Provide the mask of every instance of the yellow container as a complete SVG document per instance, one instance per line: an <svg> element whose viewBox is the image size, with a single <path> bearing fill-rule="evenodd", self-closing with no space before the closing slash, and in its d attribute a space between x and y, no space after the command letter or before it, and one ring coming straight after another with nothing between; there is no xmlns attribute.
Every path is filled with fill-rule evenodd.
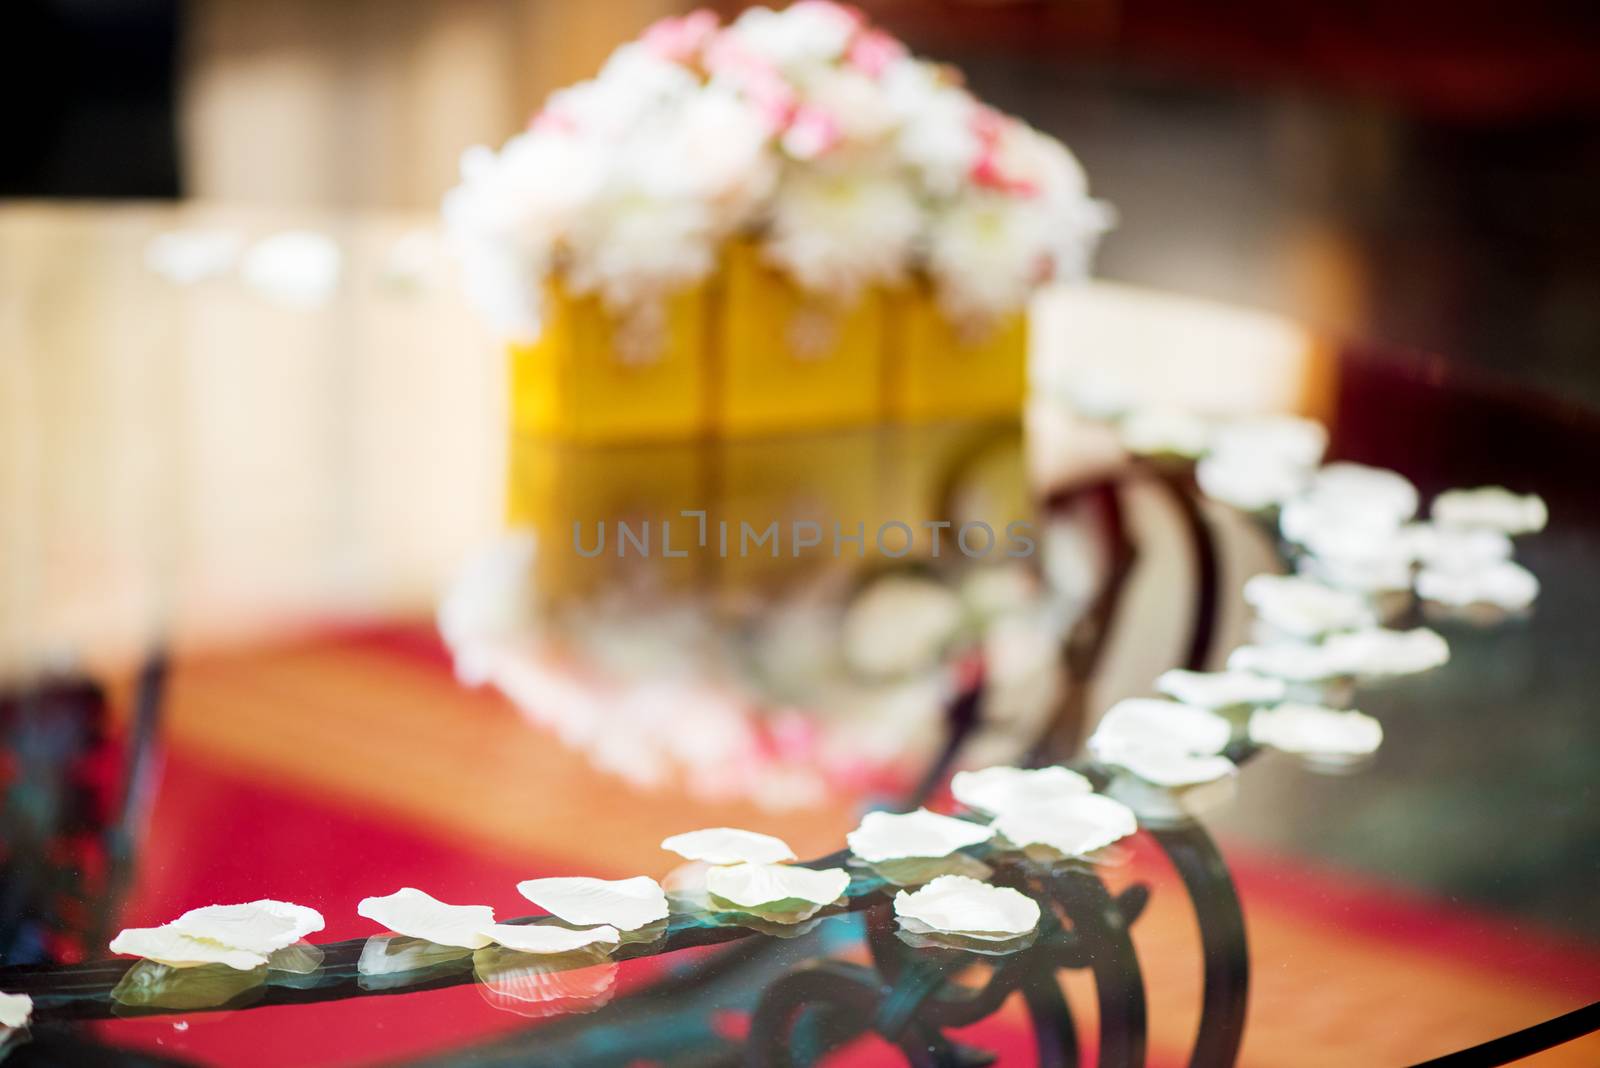
<svg viewBox="0 0 1600 1068"><path fill-rule="evenodd" d="M708 364L709 310L708 287L702 285L667 298L659 324L636 330L638 337L623 336L627 328L593 296L571 296L553 281L546 294L544 323L537 341L510 345L512 431L566 441L595 444L678 439L699 436L709 429L710 375Z"/></svg>
<svg viewBox="0 0 1600 1068"><path fill-rule="evenodd" d="M905 422L921 422L966 418L1013 417L1020 414L1027 388L1028 327L1026 313L1019 312L973 334L946 318L926 286L919 286L895 297L891 348L887 360L885 380L886 403L890 416Z"/></svg>
<svg viewBox="0 0 1600 1068"><path fill-rule="evenodd" d="M762 262L758 245L743 240L729 245L725 253L717 348L715 423L722 434L732 436L877 423L882 418L883 356L887 341L885 296L870 291L846 307L803 291L779 271Z"/></svg>

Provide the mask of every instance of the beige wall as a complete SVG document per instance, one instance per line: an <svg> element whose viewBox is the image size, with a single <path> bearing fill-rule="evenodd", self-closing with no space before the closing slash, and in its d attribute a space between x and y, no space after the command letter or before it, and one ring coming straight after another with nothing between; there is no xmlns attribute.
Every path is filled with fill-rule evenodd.
<svg viewBox="0 0 1600 1068"><path fill-rule="evenodd" d="M197 197L270 204L431 206L454 180L460 150L474 143L498 144L523 124L549 90L591 74L611 49L660 15L688 6L676 0L272 0L198 0L190 6L181 107L182 151L186 190Z"/></svg>

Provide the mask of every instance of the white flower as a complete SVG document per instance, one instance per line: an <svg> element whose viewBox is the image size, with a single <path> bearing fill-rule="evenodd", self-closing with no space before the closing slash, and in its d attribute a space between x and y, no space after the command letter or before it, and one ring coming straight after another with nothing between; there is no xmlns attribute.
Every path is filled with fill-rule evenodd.
<svg viewBox="0 0 1600 1068"><path fill-rule="evenodd" d="M785 71L798 71L843 59L853 37L862 27L860 16L841 5L818 0L802 0L780 11L757 7L746 9L723 33L744 50Z"/></svg>
<svg viewBox="0 0 1600 1068"><path fill-rule="evenodd" d="M965 615L960 597L952 590L932 580L892 574L871 584L848 606L840 626L845 661L855 670L870 677L901 676L932 666L958 633Z"/></svg>
<svg viewBox="0 0 1600 1068"><path fill-rule="evenodd" d="M1122 420L1118 428L1123 445L1132 453L1139 455L1172 455L1194 457L1206 451L1210 439L1211 429L1207 421L1190 413L1158 409L1142 409L1132 413Z"/></svg>
<svg viewBox="0 0 1600 1068"><path fill-rule="evenodd" d="M1137 820L1132 810L1120 802L1102 795L1089 793L1041 803L1003 813L993 822L997 832L1016 847L1044 846L1068 856L1084 856L1137 832Z"/></svg>
<svg viewBox="0 0 1600 1068"><path fill-rule="evenodd" d="M1092 786L1088 779L1074 771L1058 766L1035 769L997 766L975 771L961 771L953 776L951 786L954 797L968 808L993 816L1057 801L1092 792Z"/></svg>
<svg viewBox="0 0 1600 1068"><path fill-rule="evenodd" d="M836 901L849 885L850 876L844 869L834 868L818 870L792 865L743 863L735 865L714 867L706 872L706 889L713 896L741 908L755 910L759 913L789 913L806 911L809 906L823 907Z"/></svg>
<svg viewBox="0 0 1600 1068"><path fill-rule="evenodd" d="M1129 698L1118 702L1109 709L1097 727L1089 743L1092 750L1099 743L1115 742L1167 747L1194 754L1216 754L1225 748L1231 735L1231 727L1227 720L1207 709L1161 699Z"/></svg>
<svg viewBox="0 0 1600 1068"><path fill-rule="evenodd" d="M1306 469L1268 454L1255 454L1236 450L1217 453L1203 457L1196 466L1196 478L1202 492L1209 498L1248 512L1261 511L1280 504L1302 492L1310 476Z"/></svg>
<svg viewBox="0 0 1600 1068"><path fill-rule="evenodd" d="M1548 512L1544 500L1536 495L1518 495L1502 487L1485 487L1471 490L1461 489L1444 492L1432 502L1431 513L1435 521L1444 526L1485 528L1513 535L1532 533L1542 530L1548 521Z"/></svg>
<svg viewBox="0 0 1600 1068"><path fill-rule="evenodd" d="M917 891L898 891L894 900L895 915L909 928L988 940L1006 940L1030 933L1038 924L1040 911L1037 903L1017 890L993 886L958 874L938 877Z"/></svg>
<svg viewBox="0 0 1600 1068"><path fill-rule="evenodd" d="M1287 688L1283 680L1242 671L1198 672L1176 669L1165 672L1156 679L1155 689L1183 703L1204 708L1215 709L1238 705L1271 703L1283 699Z"/></svg>
<svg viewBox="0 0 1600 1068"><path fill-rule="evenodd" d="M608 925L623 931L632 931L667 918L669 911L667 899L660 885L649 877L640 876L621 880L609 880L586 877L556 877L527 880L518 884L518 891L529 900L565 922L579 926Z"/></svg>
<svg viewBox="0 0 1600 1068"><path fill-rule="evenodd" d="M26 1026L32 1015L33 1003L30 995L0 993L0 1028L17 1029Z"/></svg>
<svg viewBox="0 0 1600 1068"><path fill-rule="evenodd" d="M1540 590L1539 580L1528 569L1512 561L1503 560L1463 570L1424 568L1416 577L1417 595L1425 600L1452 607L1465 607L1482 604L1510 611L1520 611L1533 603Z"/></svg>
<svg viewBox="0 0 1600 1068"><path fill-rule="evenodd" d="M731 828L711 828L670 836L661 843L661 848L677 853L687 859L717 865L744 863L773 863L798 859L788 844L773 836Z"/></svg>
<svg viewBox="0 0 1600 1068"><path fill-rule="evenodd" d="M1021 310L1042 280L1041 270L1049 265L1048 223L1037 206L993 191L971 188L932 214L927 230L927 268L934 281L939 305L954 321L987 324Z"/></svg>
<svg viewBox="0 0 1600 1068"><path fill-rule="evenodd" d="M909 858L942 858L959 849L985 842L994 836L993 828L920 809L910 813L871 812L864 816L859 826L847 835L847 843L852 853L865 862L874 863Z"/></svg>
<svg viewBox="0 0 1600 1068"><path fill-rule="evenodd" d="M289 946L324 927L324 919L316 910L291 903L263 899L239 905L212 905L187 911L168 926L193 936L211 940L230 947L266 955Z"/></svg>
<svg viewBox="0 0 1600 1068"><path fill-rule="evenodd" d="M975 123L981 105L939 66L908 58L891 65L882 78L887 103L896 111L899 122L897 145L899 156L916 171L926 191L935 197L950 198L959 193L975 166L982 148Z"/></svg>
<svg viewBox="0 0 1600 1068"><path fill-rule="evenodd" d="M180 968L208 964L222 964L235 970L246 971L265 966L268 954L229 946L217 941L184 932L170 925L160 927L123 929L111 942L108 948L114 953L140 957L173 967Z"/></svg>
<svg viewBox="0 0 1600 1068"><path fill-rule="evenodd" d="M1332 588L1302 577L1261 574L1246 581L1243 592L1244 599L1269 626L1298 638L1315 638L1332 631L1353 629L1374 624L1374 614L1365 599L1353 593Z"/></svg>
<svg viewBox="0 0 1600 1068"><path fill-rule="evenodd" d="M501 947L521 952L543 954L563 954L598 946L615 945L621 940L618 928L606 925L580 930L575 930L548 924L526 924L522 925L492 924L481 932Z"/></svg>
<svg viewBox="0 0 1600 1068"><path fill-rule="evenodd" d="M1344 711L1308 704L1284 704L1274 708L1258 710L1250 717L1249 730L1251 741L1287 752L1311 756L1354 757L1370 754L1380 746L1383 735L1381 725L1371 717L1355 711Z"/></svg>
<svg viewBox="0 0 1600 1068"><path fill-rule="evenodd" d="M895 283L903 277L909 263L911 249L921 227L921 212L912 189L899 174L874 167L845 169L820 165L789 168L781 182L763 249L764 258L789 274L804 290L849 302L870 285Z"/></svg>
<svg viewBox="0 0 1600 1068"><path fill-rule="evenodd" d="M357 913L396 933L448 946L476 949L490 944L491 939L481 932L495 923L492 907L484 906L458 906L442 903L422 891L407 887L387 896L363 898L358 905Z"/></svg>

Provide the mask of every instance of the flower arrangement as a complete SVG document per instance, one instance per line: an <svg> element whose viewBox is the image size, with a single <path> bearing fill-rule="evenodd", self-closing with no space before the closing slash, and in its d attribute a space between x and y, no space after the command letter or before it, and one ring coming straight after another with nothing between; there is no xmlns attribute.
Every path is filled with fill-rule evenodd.
<svg viewBox="0 0 1600 1068"><path fill-rule="evenodd" d="M709 10L663 20L615 51L596 77L553 94L526 129L497 152L478 146L464 154L461 184L445 197L445 222L463 253L471 293L502 329L517 335L538 332L540 283L555 271L575 294L598 294L614 312L635 314L712 275L723 243L737 235L754 236L765 259L807 290L847 299L869 286L903 284L914 272L926 273L946 314L962 322L990 321L1020 309L1033 289L1049 278L1079 276L1109 212L1088 197L1084 172L1063 144L977 101L952 69L918 59L853 9L825 0L802 0L781 11L752 8L724 27Z"/></svg>

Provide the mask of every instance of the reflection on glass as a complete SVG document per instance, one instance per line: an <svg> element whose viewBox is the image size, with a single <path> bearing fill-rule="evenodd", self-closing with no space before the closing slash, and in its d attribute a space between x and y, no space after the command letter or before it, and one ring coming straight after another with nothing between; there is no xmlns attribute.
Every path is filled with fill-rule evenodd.
<svg viewBox="0 0 1600 1068"><path fill-rule="evenodd" d="M267 977L267 967L241 971L218 963L188 967L175 967L142 959L129 969L109 994L116 1005L131 1009L193 1010L220 1007L248 993L259 993Z"/></svg>
<svg viewBox="0 0 1600 1068"><path fill-rule="evenodd" d="M472 951L461 947L446 946L420 939L400 935L386 934L371 937L366 941L357 964L358 980L361 987L367 990L390 989L418 982L420 972L436 971L441 974L462 970Z"/></svg>
<svg viewBox="0 0 1600 1068"><path fill-rule="evenodd" d="M491 946L472 952L473 971L481 993L487 1003L498 1009L534 1019L596 1011L612 999L618 966L603 947L593 947L566 954L532 954Z"/></svg>

